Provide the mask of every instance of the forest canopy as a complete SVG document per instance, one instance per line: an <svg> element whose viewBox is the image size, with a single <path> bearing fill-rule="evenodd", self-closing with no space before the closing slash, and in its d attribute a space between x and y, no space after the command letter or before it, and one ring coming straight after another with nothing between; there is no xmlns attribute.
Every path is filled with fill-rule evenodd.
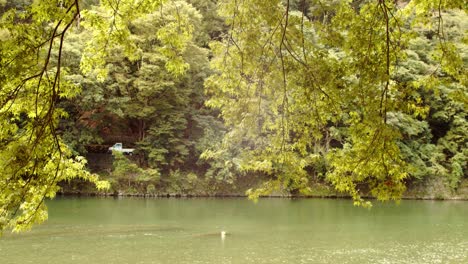
<svg viewBox="0 0 468 264"><path fill-rule="evenodd" d="M313 182L331 184L337 191L349 194L356 205L370 206L363 195L383 200L399 200L409 181L441 176L450 188L456 189L467 174L468 35L467 2L462 0L365 1L361 0L254 0L248 1L226 0L86 0L20 1L0 0L0 230L11 228L18 232L48 218L44 199L54 197L59 190L59 183L79 178L94 183L98 189L109 189L121 184L150 193L158 186L165 186L176 192L199 188L215 188L219 182L235 184L239 177L260 179L260 184L251 187L247 193L252 199L279 190L307 195ZM137 164L115 153L112 177L104 181L86 168L86 146L111 142L117 135L136 147Z"/></svg>

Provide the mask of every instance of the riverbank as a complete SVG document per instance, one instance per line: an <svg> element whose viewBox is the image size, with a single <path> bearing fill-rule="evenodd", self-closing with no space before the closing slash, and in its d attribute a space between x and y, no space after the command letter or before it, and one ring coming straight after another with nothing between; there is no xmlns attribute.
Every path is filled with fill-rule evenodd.
<svg viewBox="0 0 468 264"><path fill-rule="evenodd" d="M244 198L249 197L245 194L248 188L231 188L225 185L222 192L199 190L196 192L170 192L166 190L156 190L152 193L136 192L135 189L127 190L116 190L105 192L99 192L89 184L85 183L77 184L73 183L61 183L62 190L57 194L62 195L87 196L133 197L177 198ZM424 181L416 182L408 184L407 189L402 198L406 200L468 200L468 179L464 179L457 190L452 190L444 183L442 178L433 177ZM260 196L270 198L319 198L338 199L336 198L351 199L349 195L335 191L332 187L325 184L316 184L310 186L309 194L292 194L285 191L276 191L269 195ZM364 194L365 199L373 199L373 197Z"/></svg>
<svg viewBox="0 0 468 264"><path fill-rule="evenodd" d="M109 181L111 188L106 192L100 192L87 182L76 180L70 183L61 184L62 189L61 193L65 195L101 196L168 197L182 198L201 197L247 197L246 192L250 189L256 189L264 187L265 182L270 181L271 177L259 174L247 174L222 178L212 176L208 178L204 172L188 170L188 171L179 170L162 173L150 174L140 168L135 167L135 161L120 159L121 163L115 164L113 156L106 154L89 154L87 158L90 171L99 175L101 179ZM401 199L434 200L468 200L468 177L463 177L454 190L453 183L449 183L446 177L428 175L419 180L415 179L407 180L406 185L407 189ZM283 190L275 191L264 197L287 198L350 198L349 194L337 192L323 177L312 176L308 179L308 190L304 193L285 186ZM365 190L366 186L360 186L362 196L371 199L370 194Z"/></svg>

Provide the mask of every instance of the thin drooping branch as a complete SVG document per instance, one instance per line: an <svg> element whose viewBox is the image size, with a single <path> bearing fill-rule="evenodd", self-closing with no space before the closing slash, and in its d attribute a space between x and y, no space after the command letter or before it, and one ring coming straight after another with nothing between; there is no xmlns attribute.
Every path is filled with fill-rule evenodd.
<svg viewBox="0 0 468 264"><path fill-rule="evenodd" d="M380 114L383 118L385 125L387 122L387 100L388 92L390 81L390 44L391 46L390 28L389 24L390 22L390 18L388 12L389 9L384 0L380 0L379 4L382 10L384 16L385 22L385 58L386 62L385 67L385 75L386 73L385 79L386 79L383 91L382 91L380 103Z"/></svg>
<svg viewBox="0 0 468 264"><path fill-rule="evenodd" d="M287 79L285 63L285 59L283 55L283 47L285 47L286 35L289 19L289 15L290 1L288 0L286 4L285 16L284 17L285 22L281 37L279 53L281 62L282 71L283 87L283 92L282 113L281 118L282 136L281 151L284 151L286 140L286 121L287 123L286 116L288 99L287 98Z"/></svg>
<svg viewBox="0 0 468 264"><path fill-rule="evenodd" d="M19 200L9 200L6 205L2 205L3 208L16 208L14 209L2 210L2 217L11 212L13 215L17 215L28 192L28 187L34 178L38 168L38 161L35 154L38 146L42 139L48 134L53 138L52 152L49 154L58 153L58 157L56 161L54 175L52 179L45 182L41 182L45 187L41 195L41 200L36 204L32 213L25 219L17 223L28 225L33 219L34 215L38 212L51 188L55 185L60 174L63 152L59 138L56 130L54 117L56 110L56 105L59 99L63 47L66 33L71 27L80 13L79 4L79 0L75 0L67 9L64 17L57 22L48 38L40 43L36 48L38 53L42 46L48 44L46 56L42 65L38 73L23 79L10 96L12 99L7 98L5 105L9 101L12 106L17 95L25 86L29 82L36 80L34 105L35 109L34 124L30 133L29 140L30 146L25 158L22 162L25 166L19 166L17 170L6 180L5 188L11 180L15 179L20 171L31 162L33 162L32 168L28 173L27 178L20 191L21 195ZM48 99L48 107L39 111L38 109L42 86L44 86L44 79L48 80L47 87L50 91L50 96ZM52 83L48 74L49 68L55 48L54 44L59 37L59 44L54 76ZM12 224L15 219L9 217L7 226Z"/></svg>
<svg viewBox="0 0 468 264"><path fill-rule="evenodd" d="M52 89L53 93L51 100L50 112L52 113L55 109L58 98L60 87L60 81L61 67L63 47L64 42L65 34L69 29L77 18L79 16L80 12L78 0L74 0L73 4L69 10L74 6L76 8L75 12L62 31L60 35L60 38L55 77L54 80ZM46 196L50 189L56 182L60 172L61 160L63 156L63 152L60 145L60 141L57 134L55 126L51 116L51 119L48 125L55 142L57 150L59 154L58 160L57 162L53 179L47 184L47 188L43 192L41 201L36 205L35 211L39 210L40 206L44 203ZM31 221L33 214L25 222L27 225ZM53 42L54 39L50 41ZM49 52L50 55L50 49Z"/></svg>

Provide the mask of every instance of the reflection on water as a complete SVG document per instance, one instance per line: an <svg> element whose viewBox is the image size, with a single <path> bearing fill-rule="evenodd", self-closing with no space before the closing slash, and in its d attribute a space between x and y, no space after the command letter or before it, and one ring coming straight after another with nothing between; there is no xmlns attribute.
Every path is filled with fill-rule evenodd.
<svg viewBox="0 0 468 264"><path fill-rule="evenodd" d="M349 200L311 200L265 199L256 204L244 199L156 199L62 198L48 202L50 214L48 222L28 233L16 235L6 234L0 241L0 263L219 263L468 263L468 202L402 201L401 205L387 204L375 204L371 210L353 207ZM223 239L222 231L226 232Z"/></svg>

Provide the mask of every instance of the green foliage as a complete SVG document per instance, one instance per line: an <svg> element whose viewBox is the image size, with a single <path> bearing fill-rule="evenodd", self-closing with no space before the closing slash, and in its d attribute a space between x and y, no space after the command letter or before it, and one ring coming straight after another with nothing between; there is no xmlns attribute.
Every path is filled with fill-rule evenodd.
<svg viewBox="0 0 468 264"><path fill-rule="evenodd" d="M466 150L467 145L466 126L466 101L467 91L464 79L459 73L466 75L468 58L468 46L462 41L466 34L462 29L467 27L466 14L462 12L453 10L442 13L444 24L443 33L439 31L437 19L434 19L435 27L424 27L416 28L415 32L419 34L410 41L406 53L408 58L400 64L396 80L412 84L419 87L407 96L417 99L419 105L426 109L422 112L426 119L420 120L415 116L395 116L394 122L404 136L400 146L403 151L403 155L413 168L410 174L415 178L420 180L428 176L443 177L451 189L457 189L459 183L466 174ZM457 48L457 58L452 58L457 68L457 72L444 68L448 58L440 54L443 41L451 41ZM444 39L438 39L436 34L444 34ZM428 73L432 74L430 78L425 77Z"/></svg>
<svg viewBox="0 0 468 264"><path fill-rule="evenodd" d="M294 1L260 1L239 2L222 0L221 11L231 29L222 42L214 42L211 46L214 56L211 64L216 73L205 82L210 98L207 104L220 110L229 130L225 137L222 149L237 146L242 149L237 155L240 169L268 174L271 179L256 191L249 192L253 197L268 193L275 189L307 192L310 170L320 170L315 162L317 155L325 158L328 170L326 177L338 191L349 193L358 205L370 205L361 198L363 191L381 200L398 200L404 191L406 179L410 176L421 177L430 171L420 170L434 159L427 156L431 148L429 125L416 119L427 116L429 108L421 91L422 86L429 90L438 82L454 78L459 98L466 98L462 89L466 86L466 63L459 51L466 49L457 38L438 31L439 44L435 46L425 39L418 39L417 27L422 25L430 28L441 24L445 17L435 17L434 25L426 14L451 8L466 8L461 1L449 1L434 5L434 1L412 1L407 5L396 5L394 1L362 2L336 1L321 5L301 5ZM419 49L407 48L414 44L434 50L432 58ZM466 132L453 147L458 148L466 144ZM431 67L437 69L437 63L441 65L441 74L431 75ZM452 33L456 23L448 23L447 31ZM454 165L453 171L461 171L459 165ZM415 80L413 74L420 74Z"/></svg>
<svg viewBox="0 0 468 264"><path fill-rule="evenodd" d="M148 184L146 188L146 193L151 194L155 194L156 189L155 185L151 184Z"/></svg>
<svg viewBox="0 0 468 264"><path fill-rule="evenodd" d="M67 71L61 63L64 36L72 26L78 13L78 7L74 1L45 1L34 1L28 5L18 2L17 10L8 4L0 19L0 31L2 35L0 50L0 166L2 172L0 179L0 232L8 228L18 231L28 229L34 224L44 221L48 216L43 200L54 197L58 190L57 182L80 177L94 183L100 189L108 187L107 183L99 181L96 175L91 174L85 170L85 161L80 157L72 155L72 151L64 144L62 139L57 133L58 121L67 114L57 106L57 102L77 95L79 88L65 78Z"/></svg>
<svg viewBox="0 0 468 264"><path fill-rule="evenodd" d="M82 85L82 92L77 98L65 102L65 106L71 117L68 121L63 121L63 133L69 144L82 153L84 144L113 143L109 138L121 134L129 135L133 140L129 143L136 143L140 165L161 169L162 179L165 183L157 186L159 190L174 186L184 185L186 181L170 175L186 175L185 171L194 171L202 178L205 176L211 179L215 175L220 182L223 178L219 177L218 172L223 170L221 163L197 159L205 149L210 149L213 143L220 142L224 127L221 121L213 116L212 112L204 107L203 81L210 73L208 62L208 51L200 47L192 39L188 39L181 57L188 67L184 75L177 76L166 67L167 59L162 53L163 42L156 33L170 21L174 20L176 14L187 19L195 32L202 33L200 14L192 6L180 1L166 3L161 11L150 13L129 23L130 38L139 55L136 59L128 57L121 47L108 48L111 55L105 61L107 76L104 82L99 82L94 74L84 74L76 72L68 78ZM69 53L65 53L71 68L77 69L80 55L83 51L74 43L81 43L90 38L90 31L81 30L70 33ZM175 171L184 171L183 173L172 173Z"/></svg>
<svg viewBox="0 0 468 264"><path fill-rule="evenodd" d="M134 193L132 192L145 193L154 193L155 187L158 183L160 179L160 174L158 170L154 169L141 169L138 165L131 161L120 152L114 151L112 154L114 158L113 165L113 169L110 175L110 179L112 184L111 187L114 191L119 192L127 192Z"/></svg>
<svg viewBox="0 0 468 264"><path fill-rule="evenodd" d="M194 31L194 37L197 44L207 48L210 41L216 39L220 39L222 34L223 34L227 31L227 27L225 26L224 21L217 13L217 8L218 0L188 0L187 2L191 4L199 11L203 18L196 25L197 30Z"/></svg>
<svg viewBox="0 0 468 264"><path fill-rule="evenodd" d="M356 204L370 206L360 197L367 193L381 200L399 200L408 181L441 176L453 190L467 177L467 135L468 59L466 5L464 0L363 1L195 0L185 1L123 0L9 1L1 0L0 5L0 191L0 231L9 228L22 230L47 219L44 199L53 197L58 190L57 182L80 178L94 183L100 189L109 185L85 170L85 161L77 154L84 153L86 144L110 143L112 136L124 133L137 146L138 165L118 153L114 153L114 167L109 179L115 191L156 193L160 188L173 192L196 192L198 187L215 192L224 184L233 187L247 177L256 177L265 181L247 193L253 198L279 190L294 194L311 192L310 185L318 181L328 181L339 191L352 195ZM203 105L208 95L207 105L217 110L206 109Z"/></svg>
<svg viewBox="0 0 468 264"><path fill-rule="evenodd" d="M111 116L114 122L133 128L139 150L144 156L145 161L149 166L161 168L168 172L172 167L184 164L191 154L197 156L194 152L194 142L200 136L193 133L204 129L197 123L196 118L207 115L201 107L203 103L202 80L207 74L208 66L207 51L195 45L189 37L185 38L183 43L178 40L169 46L180 46L181 58L185 63L186 75L180 76L180 72L174 75L173 69L168 68L167 51L165 41L161 39L160 33L162 29L166 30L168 21L183 17L188 24L199 24L200 16L198 12L188 4L179 1L167 3L161 12L155 12L142 17L134 21L130 26L130 36L138 52L139 56L136 60L129 57L119 48L112 51L113 56L107 60L106 65L108 75L103 87L97 83L88 87L84 87L84 93L92 94L96 90L102 90L105 95L100 101L96 100L92 106L94 110L93 116L98 119L101 114ZM86 78L92 82L92 78Z"/></svg>
<svg viewBox="0 0 468 264"><path fill-rule="evenodd" d="M25 229L46 219L46 210L43 202L46 197L53 197L58 189L57 182L79 177L95 183L98 188L103 188L107 185L99 181L96 176L85 171L83 161L63 143L63 137L74 147L87 143L95 134L91 132L85 137L82 132L77 141L72 140L78 132L70 132L70 126L62 121L61 127L62 131L58 131L59 120L69 115L57 105L74 97L80 92L79 84L95 86L97 82L85 80L76 69L77 60L75 54L83 55L80 63L83 70L102 80L106 75L107 71L104 66L109 54L116 50L124 54L132 61L140 58L137 46L130 38L130 23L136 19L143 17L150 11L160 10L162 1L141 1L134 7L134 1L102 1L100 5L84 11L79 9L79 1L59 1L7 2L3 10L0 25L1 48L0 53L0 118L0 152L2 156L0 160L0 167L4 173L0 179L0 230L10 227L16 230ZM187 63L181 59L191 35L192 27L188 20L188 16L177 14L178 8L187 9L185 2L170 1L172 8L168 8L167 15L158 20L162 23L155 34L161 45L157 51L166 70L174 75L179 75L188 70ZM75 27L79 35L81 25L88 31L81 35L81 39L92 39L83 51L78 47L64 43L71 29ZM90 99L99 102L98 93ZM79 121L83 112L73 116ZM62 61L70 54L70 62ZM92 2L86 1L85 6L89 7ZM65 103L61 107L72 108ZM76 66L70 70L65 66ZM141 177L141 181L146 181L146 177ZM70 51L64 57L65 50ZM80 153L85 151L77 148Z"/></svg>
<svg viewBox="0 0 468 264"><path fill-rule="evenodd" d="M143 17L159 17L160 25L154 35L162 44L158 50L160 55L166 60L166 69L170 72L176 75L182 75L186 70L188 65L184 61L181 56L185 49L188 41L192 38L192 26L190 22L190 18L183 10L189 6L183 1L168 1L167 6L163 3L167 1L155 1L150 0L142 1L136 6L133 0L115 2L111 1L107 1L101 2L101 5L90 10L83 11L82 14L84 19L83 26L92 32L92 38L87 44L81 64L82 70L86 73L93 72L99 80L103 80L108 72L105 66L108 55L108 51L117 48L121 49L123 53L131 62L140 59L140 51L135 43L131 40L131 30L130 26L132 22Z"/></svg>

